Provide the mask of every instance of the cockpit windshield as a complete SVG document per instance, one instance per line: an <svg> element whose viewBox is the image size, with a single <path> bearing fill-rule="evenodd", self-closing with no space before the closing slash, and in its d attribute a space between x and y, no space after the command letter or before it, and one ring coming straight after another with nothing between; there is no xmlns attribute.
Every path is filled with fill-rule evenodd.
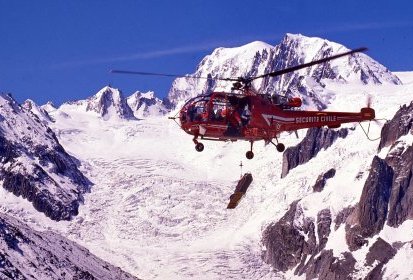
<svg viewBox="0 0 413 280"><path fill-rule="evenodd" d="M211 97L211 95L201 95L196 97L195 97L188 100L184 106L181 112L181 122L185 122L190 121L188 122L207 120L207 105Z"/></svg>
<svg viewBox="0 0 413 280"><path fill-rule="evenodd" d="M187 101L181 112L181 122L185 123L188 122L228 122L232 115L233 116L240 115L248 106L248 98L231 95L224 93L213 93L209 95L201 95Z"/></svg>

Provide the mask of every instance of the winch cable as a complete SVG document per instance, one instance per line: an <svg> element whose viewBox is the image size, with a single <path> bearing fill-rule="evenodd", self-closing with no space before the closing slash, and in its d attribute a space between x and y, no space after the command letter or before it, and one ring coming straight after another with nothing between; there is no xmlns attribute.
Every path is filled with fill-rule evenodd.
<svg viewBox="0 0 413 280"><path fill-rule="evenodd" d="M368 140L372 141L376 141L380 139L382 137L380 136L376 138L372 139L371 139L369 135L370 131L370 126L371 120L368 125L367 132L365 129L361 124L361 122L359 122L359 124L362 129ZM374 121L387 121L389 120L382 118L384 119L374 119Z"/></svg>

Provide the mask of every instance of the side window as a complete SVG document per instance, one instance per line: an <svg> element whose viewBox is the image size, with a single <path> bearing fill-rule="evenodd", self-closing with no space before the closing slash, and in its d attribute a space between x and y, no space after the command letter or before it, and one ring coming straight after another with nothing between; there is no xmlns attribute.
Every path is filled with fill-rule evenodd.
<svg viewBox="0 0 413 280"><path fill-rule="evenodd" d="M218 97L213 100L212 105L211 115L210 119L214 121L225 121L227 117L228 109L228 103L224 97Z"/></svg>

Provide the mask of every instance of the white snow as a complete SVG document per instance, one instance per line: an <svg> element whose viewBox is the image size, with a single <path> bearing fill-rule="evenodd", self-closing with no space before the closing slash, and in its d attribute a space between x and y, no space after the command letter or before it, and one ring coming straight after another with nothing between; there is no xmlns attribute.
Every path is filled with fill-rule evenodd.
<svg viewBox="0 0 413 280"><path fill-rule="evenodd" d="M291 272L284 275L275 273L261 259L261 233L265 226L283 216L290 203L302 197L300 204L306 217L316 218L318 211L329 207L335 217L344 207L353 206L359 199L372 158L377 152L378 141L370 142L357 124L346 125L355 128L346 138L337 140L333 146L321 152L311 161L292 170L285 178L281 179L282 154L278 153L272 145L264 146L261 141L254 144L255 157L252 161L245 160L245 153L249 148L249 142L224 143L204 141L205 149L202 153L196 152L190 136L185 134L175 123L165 118L151 118L135 121L114 120L105 121L84 110L84 104L66 104L50 113L56 121L53 126L62 145L82 163L81 169L94 184L90 194L86 194L78 216L69 222L54 223L37 212L21 198L16 198L2 190L0 194L6 197L0 211L19 217L38 229L53 229L84 246L98 256L141 278L148 279L279 279L292 277ZM379 86L328 82L327 87L331 92L331 104L328 110L349 111L359 111L365 104L367 95L372 95L377 117L390 119L402 104L412 101L413 84ZM227 210L226 206L239 178L241 160L244 165L243 172L251 172L254 180L245 197L235 210ZM405 246L387 266L389 275L402 279L413 273L405 262L403 274L395 275L401 261L407 262L413 253L410 247ZM342 225L336 231L332 228L331 238L327 245L337 255L346 250ZM312 188L318 176L332 167L336 169L336 176L328 180L325 189L320 193L313 193ZM282 134L281 141L288 147L301 141L292 134ZM386 228L383 234L387 239L395 232L401 236L404 229ZM379 135L380 127L372 123L371 132L373 137ZM366 252L361 249L356 253L359 266ZM305 136L305 131L299 131L299 137ZM405 75L402 80L412 79Z"/></svg>

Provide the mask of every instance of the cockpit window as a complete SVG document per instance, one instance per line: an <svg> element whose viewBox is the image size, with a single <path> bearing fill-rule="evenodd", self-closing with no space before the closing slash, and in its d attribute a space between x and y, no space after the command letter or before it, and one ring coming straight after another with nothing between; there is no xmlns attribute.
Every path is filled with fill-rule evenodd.
<svg viewBox="0 0 413 280"><path fill-rule="evenodd" d="M207 120L205 119L206 115L206 106L207 102L203 100L198 100L196 101L195 101L190 104L189 105L187 109L187 113L190 121L200 121L204 119Z"/></svg>
<svg viewBox="0 0 413 280"><path fill-rule="evenodd" d="M211 115L210 119L214 121L221 121L225 120L228 110L229 105L230 105L227 99L224 97L216 96L212 101Z"/></svg>

